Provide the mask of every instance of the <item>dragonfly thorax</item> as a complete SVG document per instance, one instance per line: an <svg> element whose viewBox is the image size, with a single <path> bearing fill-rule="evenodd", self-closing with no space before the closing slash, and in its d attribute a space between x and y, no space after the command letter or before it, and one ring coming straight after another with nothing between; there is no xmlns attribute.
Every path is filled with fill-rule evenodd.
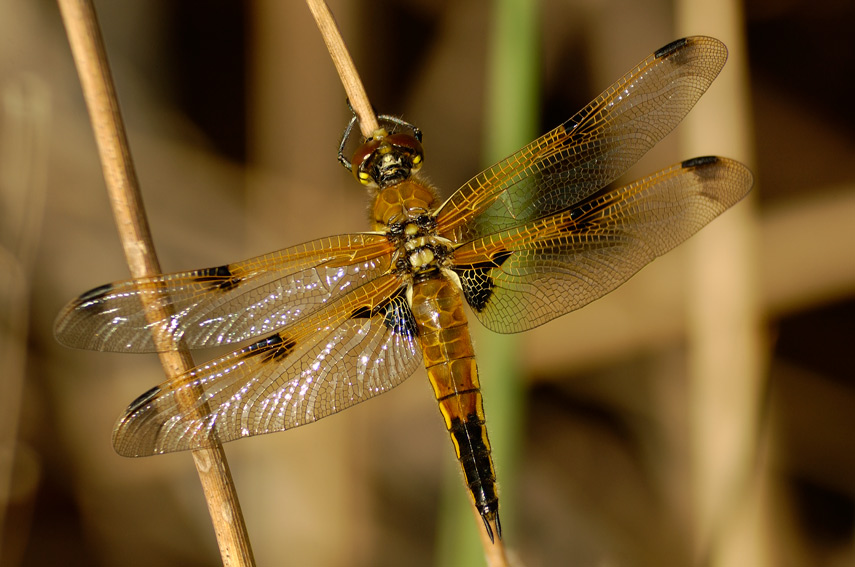
<svg viewBox="0 0 855 567"><path fill-rule="evenodd" d="M435 218L430 214L424 214L402 222L395 222L388 226L387 236L397 247L394 262L395 268L399 275L414 279L419 279L426 277L447 265L453 249L452 244L448 239L436 235L435 228Z"/></svg>

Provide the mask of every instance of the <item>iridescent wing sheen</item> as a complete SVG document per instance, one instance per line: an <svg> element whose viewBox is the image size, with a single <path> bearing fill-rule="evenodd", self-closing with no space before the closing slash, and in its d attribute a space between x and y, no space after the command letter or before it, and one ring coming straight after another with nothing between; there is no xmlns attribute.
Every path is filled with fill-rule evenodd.
<svg viewBox="0 0 855 567"><path fill-rule="evenodd" d="M727 58L727 48L718 40L707 37L689 37L671 43L652 54L569 120L502 161L475 176L448 199L437 213L438 233L456 243L464 243L562 210L601 189L623 173L679 123L706 90L722 68Z"/></svg>
<svg viewBox="0 0 855 567"><path fill-rule="evenodd" d="M355 288L388 272L393 247L384 235L365 233L324 238L237 263L217 267L110 284L89 291L67 305L56 320L55 331L58 340L67 346L105 351L130 352L153 352L157 350L152 331L165 333L193 348L235 343L271 333L328 304ZM149 309L167 307L172 314L150 323L147 319L142 297L150 302Z"/></svg>
<svg viewBox="0 0 855 567"><path fill-rule="evenodd" d="M113 439L115 450L124 456L140 456L205 447L239 438L290 429L338 412L386 391L404 381L422 363L415 325L402 285L396 275L386 275L368 282L344 296L250 345L192 370L151 390L132 403L115 428Z"/></svg>
<svg viewBox="0 0 855 567"><path fill-rule="evenodd" d="M621 285L645 265L682 242L747 194L754 182L750 171L738 162L726 158L705 157L689 160L623 187L598 193L560 212L470 242L456 249L453 269L459 276L467 301L485 326L494 331L508 333L526 330L583 306Z"/></svg>

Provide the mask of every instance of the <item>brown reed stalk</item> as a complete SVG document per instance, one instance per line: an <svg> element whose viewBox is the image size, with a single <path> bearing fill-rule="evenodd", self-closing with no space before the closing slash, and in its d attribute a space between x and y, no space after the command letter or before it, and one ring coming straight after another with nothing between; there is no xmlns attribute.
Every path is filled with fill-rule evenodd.
<svg viewBox="0 0 855 567"><path fill-rule="evenodd" d="M763 416L767 402L768 342L758 292L760 259L756 191L714 223L700 232L687 244L690 257L687 274L687 341L690 426L690 448L694 562L716 567L739 564L760 567L780 564L778 537L768 491L773 484L763 453L764 428L770 425ZM722 0L713 7L698 0L678 0L674 5L677 31L688 33L700 29L724 41L730 51L727 67L705 98L706 105L689 113L680 129L681 155L701 155L710 148L727 148L727 155L749 164L754 161L743 5L739 0Z"/></svg>
<svg viewBox="0 0 855 567"><path fill-rule="evenodd" d="M362 82L356 70L355 65L346 47L334 18L325 2L321 0L307 0L307 4L314 18L334 64L351 105L357 117L363 137L369 137L380 127L373 110Z"/></svg>
<svg viewBox="0 0 855 567"><path fill-rule="evenodd" d="M379 127L377 120L360 77L346 47L336 23L326 3L322 0L306 0L333 61L352 107L357 116L363 136L370 137ZM480 539L489 567L507 567L508 561L503 541L497 537L493 542L486 531L480 514L473 504L471 508L479 530ZM496 534L497 530L495 524L491 527Z"/></svg>
<svg viewBox="0 0 855 567"><path fill-rule="evenodd" d="M130 271L134 278L150 277L161 273L144 210L139 184L136 176L97 18L91 0L58 0L95 135L111 205ZM222 446L192 452L214 527L223 563L227 567L254 566L254 560L236 492ZM168 379L175 378L195 366L189 353L183 346L172 344L169 336L155 336L161 362ZM168 315L156 307L145 305L149 318L160 319Z"/></svg>

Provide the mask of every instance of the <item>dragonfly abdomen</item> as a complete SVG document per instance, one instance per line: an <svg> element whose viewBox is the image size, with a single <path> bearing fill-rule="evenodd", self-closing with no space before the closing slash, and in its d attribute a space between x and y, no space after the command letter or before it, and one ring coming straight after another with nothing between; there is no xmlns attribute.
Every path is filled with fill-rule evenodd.
<svg viewBox="0 0 855 567"><path fill-rule="evenodd" d="M495 522L500 535L498 517L498 499L496 491L496 479L487 431L473 346L463 306L461 293L453 283L441 276L415 283L413 287L412 310L418 327L425 367L464 474L467 485L476 507L482 516L492 539L491 521Z"/></svg>

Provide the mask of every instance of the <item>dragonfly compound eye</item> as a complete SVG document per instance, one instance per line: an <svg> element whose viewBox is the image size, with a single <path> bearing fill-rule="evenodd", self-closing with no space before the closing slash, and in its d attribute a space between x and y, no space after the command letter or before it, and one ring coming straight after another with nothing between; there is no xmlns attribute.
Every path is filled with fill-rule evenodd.
<svg viewBox="0 0 855 567"><path fill-rule="evenodd" d="M378 150L381 144L380 139L369 139L355 151L352 160L352 170L354 175L359 182L365 185L376 183L370 171L370 164L372 161L372 157Z"/></svg>

